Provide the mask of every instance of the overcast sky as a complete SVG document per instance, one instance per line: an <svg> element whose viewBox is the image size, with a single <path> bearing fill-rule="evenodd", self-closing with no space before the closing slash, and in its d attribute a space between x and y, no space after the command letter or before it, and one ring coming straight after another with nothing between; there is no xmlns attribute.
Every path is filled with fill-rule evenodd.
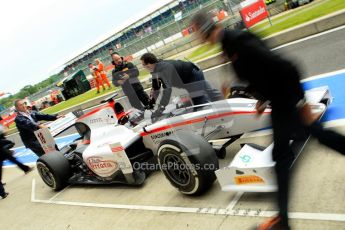
<svg viewBox="0 0 345 230"><path fill-rule="evenodd" d="M82 50L94 44L102 38L114 32L114 30L135 17L147 13L152 7L156 7L167 0L91 0L0 0L1 11L0 16L0 49L1 75L0 80L1 84L0 91L14 93L18 92L22 88L27 85L33 85L45 79L56 72L56 69L75 55Z"/></svg>

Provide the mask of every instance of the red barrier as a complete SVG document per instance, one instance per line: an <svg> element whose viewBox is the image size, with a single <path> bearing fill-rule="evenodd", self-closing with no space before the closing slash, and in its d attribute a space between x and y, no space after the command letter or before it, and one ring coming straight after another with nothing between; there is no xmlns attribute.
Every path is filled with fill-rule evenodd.
<svg viewBox="0 0 345 230"><path fill-rule="evenodd" d="M5 118L2 118L4 119L0 121L0 125L1 124L4 126L8 127L13 123L15 119L17 114L15 113L13 114L12 115Z"/></svg>
<svg viewBox="0 0 345 230"><path fill-rule="evenodd" d="M265 3L264 4L263 0L258 0L258 1L252 4L241 9L240 11L242 18L245 23L246 27L248 28L254 25L264 19L268 17L268 11L267 11Z"/></svg>

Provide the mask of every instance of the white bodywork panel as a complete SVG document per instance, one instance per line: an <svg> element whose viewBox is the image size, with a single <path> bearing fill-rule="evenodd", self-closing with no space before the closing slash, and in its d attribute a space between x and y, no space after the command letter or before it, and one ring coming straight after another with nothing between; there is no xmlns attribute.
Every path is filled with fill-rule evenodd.
<svg viewBox="0 0 345 230"><path fill-rule="evenodd" d="M272 144L263 151L254 148L249 145L245 145L236 155L230 165L222 169L216 170L216 175L219 182L223 191L263 192L272 192L277 190L274 167L275 163L272 159L272 154L273 144Z"/></svg>
<svg viewBox="0 0 345 230"><path fill-rule="evenodd" d="M34 133L41 146L46 154L52 152L56 151L55 144L56 146L56 143L48 127L41 129L35 131Z"/></svg>
<svg viewBox="0 0 345 230"><path fill-rule="evenodd" d="M218 170L215 172L219 183L223 191L261 192L272 192L277 191L277 187L274 168L275 163L272 159L272 155L273 143L262 151L252 147L249 145L245 145L236 155L233 160L228 166ZM324 113L328 109L326 105L319 103L322 99L328 99L332 100L328 87L321 87L306 91L306 96L307 102L311 104L312 112L315 113ZM302 151L304 146L299 150Z"/></svg>
<svg viewBox="0 0 345 230"><path fill-rule="evenodd" d="M124 150L134 142L140 138L140 135L136 133L124 126L118 125L109 126L105 129L101 127L92 129L90 143L83 153L83 157L84 161L93 172L98 175L102 177L111 177L116 172L121 169L124 174L131 173L133 172L131 165L127 156Z"/></svg>
<svg viewBox="0 0 345 230"><path fill-rule="evenodd" d="M191 112L159 121L151 125L145 127L146 133L145 131L141 133L145 146L151 149L155 152L157 149L160 142L177 131L182 130L190 130L200 135L206 136L209 134L213 133L212 139L218 139L233 136L247 132L249 130L253 131L269 127L271 122L270 113L271 109L266 109L264 114L260 117L257 117L255 107L257 100L238 98L234 98L211 103L210 105L203 110L195 112ZM251 120L255 122L247 122Z"/></svg>

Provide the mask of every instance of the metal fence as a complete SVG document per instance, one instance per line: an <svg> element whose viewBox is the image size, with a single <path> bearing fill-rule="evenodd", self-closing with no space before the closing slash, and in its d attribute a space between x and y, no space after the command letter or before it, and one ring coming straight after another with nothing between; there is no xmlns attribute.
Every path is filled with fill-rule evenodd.
<svg viewBox="0 0 345 230"><path fill-rule="evenodd" d="M223 9L227 11L229 16L222 22L225 27L236 27L241 24L242 20L239 11L239 4L242 0L196 0L197 5L192 5L184 9L182 16L178 21L173 17L168 17L155 24L152 32L143 34L138 36L127 37L123 42L122 40L121 48L115 50L123 56L131 55L143 50L149 51L153 52L162 58L166 58L178 52L194 47L199 44L195 40L194 36L183 37L170 42L165 42L164 40L180 32L190 25L190 21L194 14L201 10L208 11L208 12ZM93 62L95 58L99 58L107 65L111 63L111 58L108 52L108 48L104 49L104 45L100 44L98 50L94 51L94 56L84 59L69 72L73 72L79 70L84 70L85 75L89 75L88 63ZM285 0L277 0L272 4L268 5L267 7L271 15L279 13L284 10L284 4ZM141 24L144 24L147 19L146 17L131 27L127 28L120 33L125 34L126 31L129 31ZM139 64L138 59L134 59L134 64ZM120 35L114 35L114 38L119 37ZM160 47L155 46L160 43ZM111 48L115 48L113 45ZM63 77L61 72L61 78Z"/></svg>
<svg viewBox="0 0 345 230"><path fill-rule="evenodd" d="M124 56L130 55L144 49L148 51L152 51L152 49L148 49L148 47L153 47L158 43L162 42L164 47L169 44L163 40L180 32L185 28L189 27L192 16L197 12L201 10L210 11L224 9L233 17L227 22L235 23L239 21L238 10L236 11L237 0L228 2L221 0L198 0L196 5L192 5L184 9L181 19L177 21L174 17L165 18L157 24L154 25L154 30L150 33L146 33L140 36L135 37L135 36L128 38L122 42L122 47L115 51ZM96 51L94 56L81 62L71 70L71 72L80 69L84 70L86 75L90 74L87 68L87 64L96 58L100 58L105 64L109 64L111 61L107 49L102 48L102 49ZM157 48L158 54L162 56L167 56L164 54L169 52L171 50L160 47L160 49ZM179 39L179 44L187 43L192 39L188 38ZM134 27L148 19L144 19L126 30L130 30ZM232 10L233 7L236 10Z"/></svg>

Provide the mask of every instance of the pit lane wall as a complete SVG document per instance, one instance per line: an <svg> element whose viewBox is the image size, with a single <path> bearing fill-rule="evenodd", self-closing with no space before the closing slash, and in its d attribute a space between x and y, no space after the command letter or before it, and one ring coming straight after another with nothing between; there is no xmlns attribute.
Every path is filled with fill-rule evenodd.
<svg viewBox="0 0 345 230"><path fill-rule="evenodd" d="M270 36L264 39L269 47L272 48L294 41L302 38L326 31L340 26L345 25L345 10L342 10L326 16L298 26L292 28L276 34ZM197 65L204 70L210 68L211 68L227 62L220 54L216 54L212 56L204 59L197 62ZM83 110L97 105L105 98L109 97L109 94L99 97L95 98L81 104L64 110L59 113L64 114L79 109ZM144 88L150 87L151 83L147 80L142 82ZM122 98L119 102L124 100L125 107L129 106L126 98ZM118 98L123 97L123 93L121 90L116 93L120 94L116 97ZM17 132L17 129L12 129L7 132L10 134ZM219 81L218 76L213 76L212 79L214 81ZM216 83L211 85L220 85Z"/></svg>

